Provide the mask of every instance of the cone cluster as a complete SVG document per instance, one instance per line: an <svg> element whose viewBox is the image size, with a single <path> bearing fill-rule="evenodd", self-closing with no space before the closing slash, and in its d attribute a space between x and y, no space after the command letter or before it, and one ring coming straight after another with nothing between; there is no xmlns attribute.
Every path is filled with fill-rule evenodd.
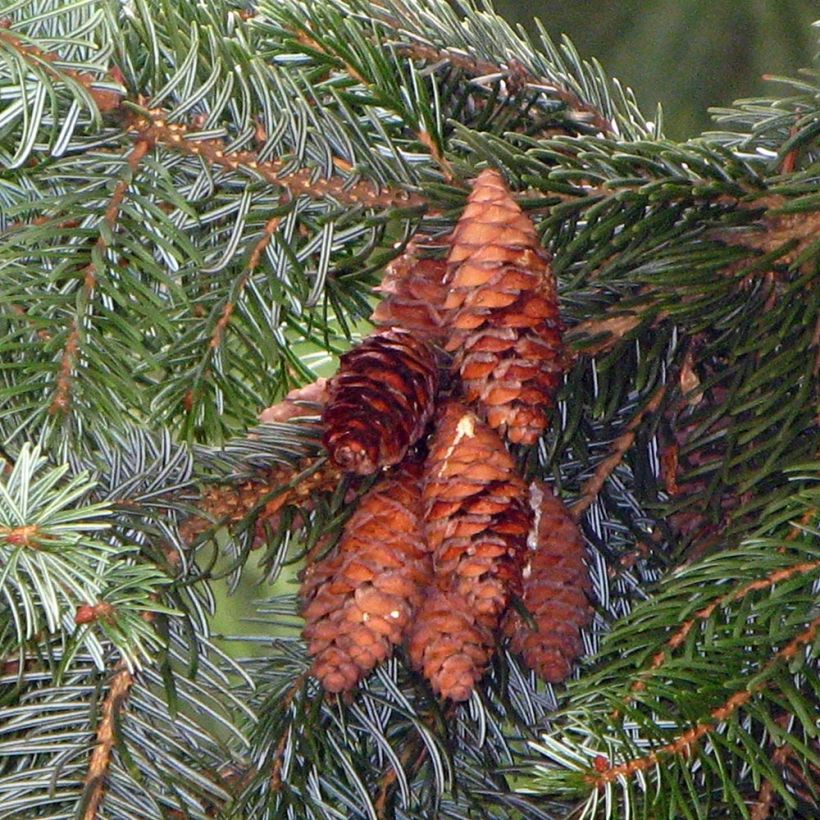
<svg viewBox="0 0 820 820"><path fill-rule="evenodd" d="M531 221L516 204L497 171L485 171L477 178L466 208L441 254L442 241L413 241L389 267L380 290L384 297L371 318L378 329L341 359L339 372L322 388L324 441L332 465L355 476L379 473L375 483L347 523L335 551L307 566L301 590L306 639L315 675L330 693L350 690L402 642L411 663L440 697L466 701L487 669L498 642L506 634L514 650L547 681L564 680L581 651L580 630L589 621L588 586L581 536L562 504L540 487L535 507L507 444L533 445L546 428L564 363L555 279ZM532 610L526 619L517 614L522 607Z"/></svg>

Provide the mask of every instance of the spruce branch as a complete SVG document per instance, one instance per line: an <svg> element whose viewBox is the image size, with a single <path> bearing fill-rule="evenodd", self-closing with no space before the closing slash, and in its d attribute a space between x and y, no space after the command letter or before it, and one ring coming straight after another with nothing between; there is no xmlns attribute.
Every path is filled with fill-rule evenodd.
<svg viewBox="0 0 820 820"><path fill-rule="evenodd" d="M807 489L816 475L817 263L817 88L808 74L777 99L749 102L719 116L729 131L680 142L664 140L623 88L566 42L532 44L483 5L365 0L262 1L258 10L237 9L233 0L18 1L0 27L0 161L0 446L6 459L0 487L0 813L157 818L231 816L542 817L601 812L634 816L797 814L816 797L811 779L819 764L812 710L820 694L812 668L817 622L816 501ZM310 675L295 596L274 589L254 620L253 657L231 661L208 637L218 600L209 580L228 576L232 588L254 560L269 583L328 554L368 482L346 478L324 458L318 417L327 397L316 371L367 331L357 324L373 311L372 287L391 259L374 323L384 329L409 319L421 338L443 338L444 245L464 205L466 183L487 169L503 177L536 227L532 252L549 252L575 357L546 432L517 466L576 500L598 613L582 647L590 657L566 690L537 683L507 651L500 651L468 702L442 707L401 649L344 698L326 698ZM541 773L520 768L543 731ZM31 440L49 445L49 460L34 455Z"/></svg>
<svg viewBox="0 0 820 820"><path fill-rule="evenodd" d="M98 278L103 272L100 267L100 261L106 254L110 239L116 231L122 204L139 164L149 150L149 141L139 140L127 155L126 164L128 172L116 185L104 213L99 235L91 252L92 260L79 273L84 277L78 304L90 306L93 302ZM75 316L70 325L60 361L56 385L48 411L52 415L69 413L71 406L71 392L78 357L81 353L82 327L87 326L89 320L87 316Z"/></svg>
<svg viewBox="0 0 820 820"><path fill-rule="evenodd" d="M14 625L19 647L44 634L59 634L74 651L84 646L102 666L103 648L99 633L116 644L131 669L145 661L159 644L156 636L141 619L141 613L166 610L150 600L169 580L151 566L132 563L136 547L99 540L98 536L111 529L111 510L108 504L82 504L94 488L86 473L70 479L67 466L48 469L44 458L36 448L23 447L9 475L0 481L0 546L4 567L0 577L0 588L6 603L6 615ZM111 597L111 618L100 620L95 630L75 620L79 607Z"/></svg>
<svg viewBox="0 0 820 820"><path fill-rule="evenodd" d="M765 678L775 667L796 657L799 651L814 642L820 628L820 617L811 622L806 630L799 634L775 654L760 671L759 677L763 679L730 696L724 704L710 711L711 720L696 724L674 740L644 755L631 758L611 767L608 762L602 763L596 757L595 772L588 775L588 782L597 788L613 782L624 776L631 778L638 773L654 767L666 756L676 756L688 757L693 754L693 748L707 735L715 731L718 724L727 722L737 710L743 707L769 683Z"/></svg>

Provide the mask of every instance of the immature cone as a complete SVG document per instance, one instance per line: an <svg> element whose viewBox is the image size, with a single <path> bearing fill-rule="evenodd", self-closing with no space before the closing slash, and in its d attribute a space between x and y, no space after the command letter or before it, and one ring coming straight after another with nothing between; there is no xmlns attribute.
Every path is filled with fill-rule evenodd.
<svg viewBox="0 0 820 820"><path fill-rule="evenodd" d="M437 342L444 338L446 331L443 303L446 293L444 282L447 266L445 259L423 258L419 253L419 243L411 242L403 254L392 261L381 284L376 290L385 295L370 318L375 324L382 327L400 327L414 332L414 336Z"/></svg>
<svg viewBox="0 0 820 820"><path fill-rule="evenodd" d="M510 649L522 655L525 663L545 681L555 683L565 680L571 672L573 663L583 652L581 630L591 622L592 614L589 598L591 587L588 571L584 562L585 550L581 533L562 501L554 496L546 485L536 481L531 487L531 501L538 512L535 533L535 545L523 574L523 589L521 599L532 620L533 626L511 607L505 618L504 631L510 638Z"/></svg>
<svg viewBox="0 0 820 820"><path fill-rule="evenodd" d="M431 578L431 560L421 532L420 512L419 469L409 465L393 477L385 477L362 499L357 510L347 523L336 552L308 567L301 590L306 624L303 633L313 660L312 671L329 693L350 690L379 663L388 657L404 632L421 600L423 590Z"/></svg>
<svg viewBox="0 0 820 820"><path fill-rule="evenodd" d="M475 404L491 426L514 443L533 444L547 427L549 409L561 378L564 358L555 278L539 245L534 225L512 198L499 172L485 169L476 180L466 208L454 230L448 262L446 310L450 311L450 335L445 347L455 355L454 368L460 375L466 400Z"/></svg>
<svg viewBox="0 0 820 820"><path fill-rule="evenodd" d="M467 700L479 679L483 676L493 651L494 645L492 632L478 621L465 598L457 592L444 592L431 587L426 593L424 603L414 619L408 638L408 652L413 666L423 674L437 694L455 701Z"/></svg>
<svg viewBox="0 0 820 820"><path fill-rule="evenodd" d="M431 441L425 468L423 495L425 530L429 547L433 551L436 582L440 589L454 592L463 597L472 615L488 629L495 629L511 593L518 590L532 516L527 500L527 487L517 472L515 464L500 437L464 405L452 402L443 408Z"/></svg>
<svg viewBox="0 0 820 820"><path fill-rule="evenodd" d="M261 471L251 479L236 485L218 485L206 487L198 504L202 514L188 518L181 525L180 532L185 542L190 545L200 534L213 528L216 522L225 521L229 527L241 522L253 509L257 509L254 547L260 547L264 543L266 526L274 530L279 526L282 509L288 505L298 508L300 512L291 522L291 528L296 529L304 523L304 515L314 508L316 499L323 493L331 492L337 488L341 479L341 473L333 463L326 462L317 469L312 469L300 483L290 489L282 489L293 481L295 476L315 466L315 458L307 458L295 465L278 465L266 471ZM260 507L262 500L267 497L267 501Z"/></svg>
<svg viewBox="0 0 820 820"><path fill-rule="evenodd" d="M392 328L366 337L360 345L342 356L339 371L329 382L329 398L322 417L326 429L323 441L335 463L345 470L363 475L371 474L381 467L397 464L423 433L433 412L435 395L438 388L438 371L435 353L430 345L409 331Z"/></svg>

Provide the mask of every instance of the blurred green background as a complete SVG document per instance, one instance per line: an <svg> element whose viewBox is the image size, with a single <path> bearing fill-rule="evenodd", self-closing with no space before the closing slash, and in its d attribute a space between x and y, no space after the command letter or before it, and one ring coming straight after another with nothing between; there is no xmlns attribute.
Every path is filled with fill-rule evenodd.
<svg viewBox="0 0 820 820"><path fill-rule="evenodd" d="M644 113L653 120L656 103L662 102L666 136L684 139L713 127L707 109L711 106L729 106L735 99L781 93L779 88L762 80L762 74L794 75L799 68L810 66L818 47L818 31L810 26L820 15L820 0L495 0L495 9L510 22L522 25L534 34L533 18L537 16L555 41L565 32L584 58L597 58L609 75L616 77L634 90Z"/></svg>
<svg viewBox="0 0 820 820"><path fill-rule="evenodd" d="M711 127L709 106L727 106L740 97L779 94L780 88L761 79L763 74L794 75L798 68L810 66L817 47L817 31L811 28L812 21L820 16L820 0L496 0L495 9L507 19L535 33L533 18L539 17L555 41L566 32L584 58L597 58L608 73L633 88L648 119L654 119L657 101L663 104L666 136L685 139ZM216 583L217 613L213 623L216 631L224 634L271 633L270 626L250 621L255 613L254 600L296 590L293 568L285 570L276 585L268 584L254 568L259 553L254 553L234 595L228 597L225 581ZM329 360L311 363L319 374L330 375L335 369L334 363ZM228 651L253 652L253 648L232 646Z"/></svg>

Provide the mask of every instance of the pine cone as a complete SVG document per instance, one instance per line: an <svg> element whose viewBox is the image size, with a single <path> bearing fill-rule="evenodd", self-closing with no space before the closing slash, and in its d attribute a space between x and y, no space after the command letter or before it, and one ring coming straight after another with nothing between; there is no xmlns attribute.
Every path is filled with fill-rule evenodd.
<svg viewBox="0 0 820 820"><path fill-rule="evenodd" d="M436 693L456 701L467 700L479 679L483 676L492 654L494 645L492 633L477 620L472 608L463 596L455 592L443 592L432 588L426 591L424 603L414 619L408 638L408 650L411 662L431 684Z"/></svg>
<svg viewBox="0 0 820 820"><path fill-rule="evenodd" d="M342 469L364 475L375 472L378 468L399 463L423 433L432 414L438 385L438 371L435 353L432 347L409 331L398 329L388 329L369 336L357 347L342 356L339 371L329 384L329 399L322 416L326 429L323 441L333 459Z"/></svg>
<svg viewBox="0 0 820 820"><path fill-rule="evenodd" d="M499 436L463 405L451 401L443 408L432 440L425 468L423 491L425 529L429 547L433 553L437 585L441 588L463 596L475 617L489 629L495 629L511 592L517 590L527 548L526 541L532 518L527 502L527 487L516 471L516 466Z"/></svg>
<svg viewBox="0 0 820 820"><path fill-rule="evenodd" d="M392 261L388 267L383 282L376 290L385 295L370 318L373 323L382 327L400 327L414 332L414 336L437 342L443 339L446 331L443 309L446 288L443 281L448 267L444 259L424 258L419 255L419 242L411 242L403 254Z"/></svg>
<svg viewBox="0 0 820 820"><path fill-rule="evenodd" d="M306 624L303 633L313 660L313 673L329 693L350 690L377 665L391 654L393 645L399 642L421 600L423 590L430 580L432 571L430 556L422 536L420 516L419 468L408 465L394 476L384 478L363 497L357 510L347 523L336 552L308 567L301 590Z"/></svg>
<svg viewBox="0 0 820 820"><path fill-rule="evenodd" d="M295 465L278 465L240 484L210 486L204 490L198 505L204 515L192 516L182 523L180 531L184 541L190 545L198 535L212 528L215 521L225 520L231 523L237 523L244 519L259 502L273 491L291 482L296 475L315 464L315 458L307 458ZM302 513L309 512L319 494L333 491L342 479L339 470L333 463L326 462L295 487L281 492L269 500L259 512L256 522L256 536L259 546L264 539L265 523L275 529L279 524L279 516L283 507L290 505L298 507ZM294 523L294 528L298 527L302 520L301 514Z"/></svg>
<svg viewBox="0 0 820 820"><path fill-rule="evenodd" d="M504 624L504 631L511 638L510 649L522 655L525 663L547 682L557 683L566 679L571 672L573 662L584 652L580 631L591 622L592 612L588 597L591 592L591 585L587 568L584 562L585 550L583 537L562 501L554 496L546 485L536 481L532 486L531 501L538 510L536 529L536 545L524 570L522 601L534 623L535 629L511 608L508 612Z"/></svg>
<svg viewBox="0 0 820 820"><path fill-rule="evenodd" d="M547 427L547 414L561 378L564 358L555 278L539 245L534 225L512 198L499 172L485 169L476 180L466 208L453 233L446 281L450 289L444 305L450 313L450 336L444 348L455 355L453 367L460 375L466 400L477 405L489 424L514 443L533 444Z"/></svg>

